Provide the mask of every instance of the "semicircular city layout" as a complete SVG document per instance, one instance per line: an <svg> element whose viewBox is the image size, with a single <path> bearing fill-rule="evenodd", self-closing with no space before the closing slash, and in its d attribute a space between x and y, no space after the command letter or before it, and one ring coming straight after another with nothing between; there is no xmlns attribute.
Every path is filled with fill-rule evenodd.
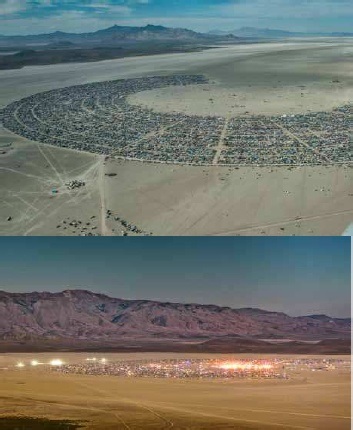
<svg viewBox="0 0 353 430"><path fill-rule="evenodd" d="M152 162L204 165L300 165L347 164L352 162L352 148L350 144L350 121L351 105L345 105L326 112L273 115L253 115L248 112L240 116L210 116L190 115L178 112L158 112L148 107L130 103L127 97L143 91L174 86L201 85L210 82L202 75L177 75L159 76L100 82L58 89L36 94L10 104L0 112L0 120L7 129L30 140L75 150L86 151L119 158Z"/></svg>

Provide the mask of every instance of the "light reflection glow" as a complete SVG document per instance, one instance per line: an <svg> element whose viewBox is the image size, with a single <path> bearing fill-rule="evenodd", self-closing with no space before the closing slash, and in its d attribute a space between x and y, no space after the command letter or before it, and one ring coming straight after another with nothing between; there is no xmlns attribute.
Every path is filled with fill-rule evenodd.
<svg viewBox="0 0 353 430"><path fill-rule="evenodd" d="M270 364L264 363L266 364L245 363L235 361L233 362L227 362L221 363L216 367L226 370L269 370L273 368L274 367Z"/></svg>
<svg viewBox="0 0 353 430"><path fill-rule="evenodd" d="M52 366L56 366L58 367L63 365L65 363L62 360L58 359L54 359L52 360L48 363Z"/></svg>

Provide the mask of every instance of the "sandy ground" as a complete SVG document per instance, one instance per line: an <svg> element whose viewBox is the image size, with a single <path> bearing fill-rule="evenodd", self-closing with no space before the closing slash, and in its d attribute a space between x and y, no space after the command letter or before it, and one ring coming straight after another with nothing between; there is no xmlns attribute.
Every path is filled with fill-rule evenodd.
<svg viewBox="0 0 353 430"><path fill-rule="evenodd" d="M332 109L351 102L353 98L353 75L352 66L353 50L344 44L334 51L330 51L327 47L314 49L281 50L274 52L268 52L264 54L252 55L237 61L233 59L221 62L216 66L210 65L206 73L212 81L210 85L205 85L181 87L170 87L141 92L130 97L129 101L134 104L141 104L160 112L182 112L193 115L240 116L249 114L274 115L304 113ZM205 73L201 67L199 73Z"/></svg>
<svg viewBox="0 0 353 430"><path fill-rule="evenodd" d="M317 55L317 67L313 69L316 76L324 63L330 67L329 77L346 76L350 69L349 61L352 57L353 39L332 39L334 40L317 41L310 43L293 42L283 43L270 43L239 45L193 53L167 54L110 60L94 63L78 63L42 66L32 66L21 69L0 71L0 107L27 96L52 89L92 82L103 81L114 79L135 77L188 71L204 73L213 80L221 80L226 86L231 87L238 81L239 75L235 79L234 71L238 66L238 61L246 60L250 57L256 57L263 67L266 62L266 54L281 55L285 52L294 54L297 61L292 64L289 70L290 74L283 74L277 69L277 74L282 76L282 80L287 75L288 83L292 81L292 69L307 70L307 60ZM251 69L243 79L251 79L253 83L261 83L263 74L257 69ZM342 71L337 67L338 59L340 63L348 63ZM315 79L308 72L307 80ZM272 73L266 79L273 79ZM285 68L288 72L288 63ZM250 75L256 75L255 79ZM302 60L302 64L297 63Z"/></svg>
<svg viewBox="0 0 353 430"><path fill-rule="evenodd" d="M351 220L353 211L352 169L347 167L304 167L289 169L285 168L239 168L179 166L118 161L106 161L101 157L64 150L48 146L17 142L9 154L0 159L0 235L81 235L82 230L68 224L77 219L93 234L120 235L123 228L120 223L105 218L105 209L110 209L114 214L155 235L322 235L340 235ZM86 186L78 190L69 191L62 183L75 178L84 178ZM103 169L104 173L116 173L116 177L109 177L99 172ZM58 194L52 196L52 189L58 190Z"/></svg>
<svg viewBox="0 0 353 430"><path fill-rule="evenodd" d="M269 116L274 115L306 113L320 111L325 106L329 110L349 103L353 96L353 89L347 89L338 83L328 82L324 89L322 85L311 85L309 89L304 85L281 87L274 86L259 89L255 87L241 88L232 93L228 89L217 86L218 84L181 87L175 88L171 87L141 92L127 98L131 104L140 105L150 108L157 112L166 112L170 113L181 112L191 115L216 116L226 116L231 117L255 115L264 115Z"/></svg>
<svg viewBox="0 0 353 430"><path fill-rule="evenodd" d="M85 423L85 428L94 429L164 429L168 428L183 429L299 429L342 430L350 428L350 375L347 370L319 372L296 371L289 380L226 381L222 380L184 380L123 378L103 376L65 375L37 368L13 370L1 368L0 373L0 394L2 405L0 416L18 415L77 420ZM3 355L0 360L4 364Z"/></svg>
<svg viewBox="0 0 353 430"><path fill-rule="evenodd" d="M0 129L0 235L74 235L88 233L110 235L120 235L123 229L120 222L105 218L105 211L109 209L117 216L153 235L341 235L353 218L352 169L346 166L337 167L259 168L200 167L142 163L113 160L107 162L101 157L33 143ZM328 110L335 106L352 100L353 74L350 64L353 54L353 41L348 40L308 43L243 45L196 53L176 54L114 60L97 63L32 67L11 71L0 71L0 106L28 95L54 88L103 80L178 72L206 74L213 82L208 91L192 89L188 98L183 89L176 89L176 101L172 102L170 93L138 94L139 102L147 103L157 109L165 109L221 113L222 109L235 115L245 110L260 110L283 109L287 112L302 110ZM66 190L65 181L83 178L87 187L72 191ZM68 225L72 220L79 220L81 228ZM106 173L116 173L116 177L107 177ZM243 98L236 102L238 95Z"/></svg>
<svg viewBox="0 0 353 430"><path fill-rule="evenodd" d="M217 167L211 168L187 166L181 167L158 165L144 165L144 172L139 165L122 163L117 170L118 176L109 180L107 193L113 212L120 206L126 208L124 214L126 218L157 234L176 235L262 235L339 235L352 218L352 198L349 194L352 187L352 170L348 168L332 167L316 167L296 168L292 170L280 168L227 168Z"/></svg>
<svg viewBox="0 0 353 430"><path fill-rule="evenodd" d="M0 156L0 234L18 235L39 234L55 235L60 232L56 227L66 219L66 225L61 224L62 234L77 234L77 229L68 225L76 219L91 225L85 227L94 232L101 229L99 200L100 202L99 187L99 170L104 161L101 157L61 149L44 145L35 144L13 136L11 149L6 155ZM65 185L69 180L78 176L87 182L85 187L75 191L69 191ZM53 194L53 190L57 191L57 194ZM11 217L11 221L6 220Z"/></svg>

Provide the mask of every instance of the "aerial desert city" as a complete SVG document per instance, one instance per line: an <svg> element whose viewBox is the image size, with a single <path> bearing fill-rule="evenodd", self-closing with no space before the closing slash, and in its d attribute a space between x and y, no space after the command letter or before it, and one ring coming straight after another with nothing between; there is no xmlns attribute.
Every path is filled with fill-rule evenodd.
<svg viewBox="0 0 353 430"><path fill-rule="evenodd" d="M350 239L346 237L294 238L147 238L124 239L108 238L17 238L0 238L0 247L7 250L0 262L4 290L0 292L0 429L34 429L217 429L264 430L269 429L343 430L351 428L350 394L351 389Z"/></svg>
<svg viewBox="0 0 353 430"><path fill-rule="evenodd" d="M349 1L321 0L296 8L294 0L282 0L284 21L279 20L280 9L259 0L223 1L189 2L142 1L78 2L21 2L5 0L0 5L3 11L0 50L0 235L114 236L271 235L293 236L340 235L351 230L353 209L351 120L353 85L353 31ZM270 28L248 27L246 23L267 22ZM158 20L153 14L157 9L160 14ZM276 25L284 30L271 30Z"/></svg>
<svg viewBox="0 0 353 430"><path fill-rule="evenodd" d="M351 273L353 250L353 150L352 117L353 83L353 9L351 0L0 0L0 430L351 430Z"/></svg>

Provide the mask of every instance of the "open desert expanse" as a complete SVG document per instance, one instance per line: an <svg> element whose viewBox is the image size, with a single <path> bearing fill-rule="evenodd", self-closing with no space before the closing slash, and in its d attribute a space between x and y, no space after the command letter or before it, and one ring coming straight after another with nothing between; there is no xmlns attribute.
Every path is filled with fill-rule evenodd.
<svg viewBox="0 0 353 430"><path fill-rule="evenodd" d="M163 429L167 428L184 429L307 429L350 429L350 374L348 368L319 372L297 369L289 373L289 379L260 380L213 380L146 378L80 375L66 374L38 367L32 368L14 369L14 364L19 360L25 361L35 358L41 362L54 358L53 354L9 354L0 356L0 396L2 403L1 417L18 416L48 418L54 420L68 420L82 424L83 428L96 429ZM242 359L243 355L143 354L106 354L107 360L193 358ZM61 353L60 358L74 363L79 362L92 355ZM346 360L350 359L346 356L333 356ZM275 356L260 357L256 358L274 358ZM253 354L244 358L254 358ZM291 360L297 357L288 356Z"/></svg>
<svg viewBox="0 0 353 430"><path fill-rule="evenodd" d="M350 162L328 166L198 166L128 161L36 143L0 128L0 235L85 235L89 234L120 235L126 231L124 223L135 227L139 234L169 235L340 235L352 221L353 208L352 173ZM353 44L351 39L326 39L322 41L304 42L245 44L193 53L174 54L111 60L98 63L29 67L19 70L0 71L0 108L26 96L53 89L100 81L180 73L204 75L211 83L197 87L178 87L146 91L131 96L128 102L148 107L158 112L177 112L202 115L214 114L229 118L254 114L285 114L329 111L352 101L353 77L351 67ZM70 189L65 184L76 179L85 181L85 187ZM128 229L127 234L137 234Z"/></svg>

